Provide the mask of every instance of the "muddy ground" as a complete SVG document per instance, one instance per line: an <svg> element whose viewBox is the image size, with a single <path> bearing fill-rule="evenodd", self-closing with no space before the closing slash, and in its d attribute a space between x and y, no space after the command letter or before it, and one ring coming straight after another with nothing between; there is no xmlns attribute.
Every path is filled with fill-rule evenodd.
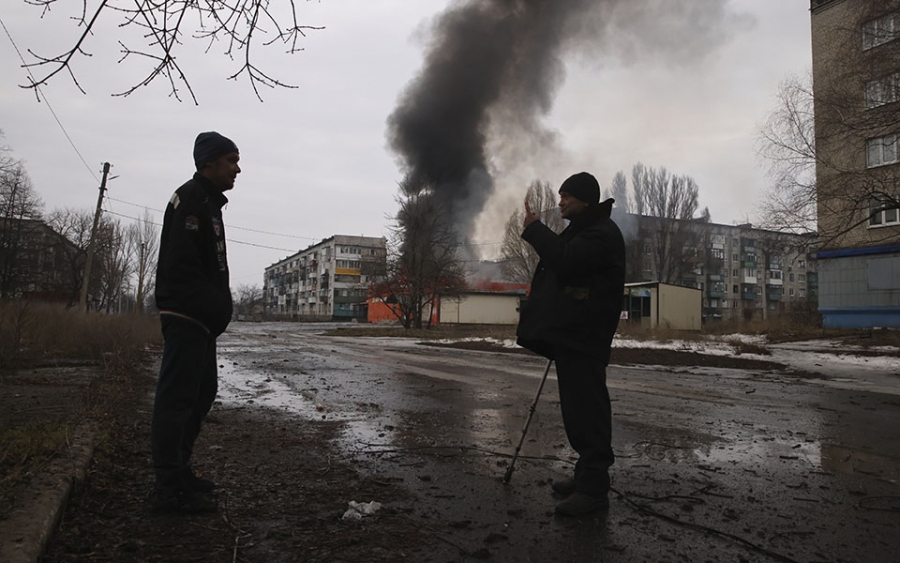
<svg viewBox="0 0 900 563"><path fill-rule="evenodd" d="M820 522L797 527L795 515L784 526L783 537L763 537L741 521L745 506L768 501L766 492L738 500L703 479L688 478L686 493L668 499L676 517L706 510L705 501L731 496L732 504L713 519L710 529L665 521L667 514L638 510L640 497L614 499L613 509L631 514L616 517L615 528L631 531L636 545L611 532L606 517L563 519L553 516L549 480L572 460L561 442L551 447L552 468L524 455L510 487L498 482L509 461L508 436L501 447L444 447L428 441L395 450L379 446L378 437L396 430L382 420L374 430L373 443L356 442L356 448L346 448L346 421L329 406L312 401L322 416L263 407L256 398L218 402L198 442L195 468L221 485L219 513L205 516L152 515L149 510L152 485L148 434L156 358L149 354L146 366L137 367L130 378L103 384L85 367L68 367L64 378L52 367L3 378L0 411L5 423L21 417L57 419L66 410L83 409L87 400L103 427L87 478L75 491L42 562L215 561L273 562L304 561L749 561L865 561L848 555L819 552L789 542L822 533ZM660 350L615 349L613 363L620 365L699 366L776 373L783 367L774 362ZM896 547L896 538L882 537L881 531L896 517L896 496L872 492L896 493L893 472L877 487L859 488L856 492L885 510L865 513L859 526L872 526L883 545L871 553L888 553ZM627 451L619 458L637 474L664 459L675 445L643 441L641 456ZM245 362L244 368L267 374L261 384L276 378L287 358L273 357ZM358 520L342 518L350 501L379 501L383 506L376 514ZM829 488L815 478L790 486L801 502L820 504L808 487ZM381 401L345 393L356 412L380 413ZM647 473L655 483L683 482L678 474ZM644 535L659 547L658 558L636 546ZM430 397L458 389L431 385ZM517 403L514 424L521 424L525 414ZM294 367L312 379L315 366ZM897 419L898 403L893 401L888 421ZM229 350L236 366L241 349ZM527 396L534 392L532 380L527 381ZM465 509L442 509L463 502ZM557 416L551 409L544 416L549 420ZM711 464L699 470L716 473Z"/></svg>

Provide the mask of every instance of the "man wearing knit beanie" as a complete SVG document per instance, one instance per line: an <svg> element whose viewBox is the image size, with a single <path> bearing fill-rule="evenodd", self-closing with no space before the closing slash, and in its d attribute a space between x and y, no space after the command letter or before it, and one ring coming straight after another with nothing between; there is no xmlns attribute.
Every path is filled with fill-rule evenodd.
<svg viewBox="0 0 900 563"><path fill-rule="evenodd" d="M217 393L216 339L226 328L232 316L232 306L222 209L227 202L224 192L233 188L236 177L240 172L238 149L234 142L216 132L205 132L198 135L194 144L193 155L196 171L191 179L176 190L166 208L161 236L156 283L156 303L159 310L165 342L156 392L151 431L151 446L156 481L154 511L189 513L215 512L218 503L212 494L216 486L211 480L198 476L191 465L193 446Z"/></svg>
<svg viewBox="0 0 900 563"><path fill-rule="evenodd" d="M573 477L552 483L553 492L566 498L556 506L556 513L567 516L580 516L607 509L610 484L609 470L614 461L611 443L611 406L606 380L606 369L622 306L625 269L625 249L622 234L610 217L613 199L600 203L600 185L591 174L581 172L566 179L559 188L561 214L570 224L558 235L541 222L526 199L523 237L541 257L532 281L529 297L522 307L517 334L519 344L555 362L563 421L568 440L578 455Z"/></svg>

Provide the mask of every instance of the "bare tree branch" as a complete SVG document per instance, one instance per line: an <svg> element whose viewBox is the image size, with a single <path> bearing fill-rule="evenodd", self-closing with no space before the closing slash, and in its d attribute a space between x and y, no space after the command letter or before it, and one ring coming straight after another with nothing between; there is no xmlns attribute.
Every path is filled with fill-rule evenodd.
<svg viewBox="0 0 900 563"><path fill-rule="evenodd" d="M65 71L81 92L85 92L72 67L78 57L91 57L84 47L95 33L100 15L110 13L120 16L119 29L137 28L146 42L143 47L132 47L124 40L118 40L122 53L119 64L132 58L150 60L153 66L144 78L115 96L126 96L162 77L169 83L170 95L181 102L180 88L185 88L196 105L197 98L184 70L176 61L176 50L184 46L183 37L208 42L206 52L221 42L225 47L224 55L230 59L242 52L242 67L228 77L233 80L245 75L258 99L262 100L258 86L296 88L262 70L252 59L257 55L253 45L268 47L278 43L287 46L286 53L291 54L304 50L298 46L299 39L306 37L306 31L325 29L321 26L299 25L297 15L297 0L103 0L91 11L88 7L88 0L83 0L81 16L74 19L82 31L72 47L61 53L50 56L40 55L28 49L35 62L26 63L26 68L49 69L44 73L21 87L37 89ZM23 0L42 9L42 18L61 0ZM189 25L188 14L197 15L196 24Z"/></svg>

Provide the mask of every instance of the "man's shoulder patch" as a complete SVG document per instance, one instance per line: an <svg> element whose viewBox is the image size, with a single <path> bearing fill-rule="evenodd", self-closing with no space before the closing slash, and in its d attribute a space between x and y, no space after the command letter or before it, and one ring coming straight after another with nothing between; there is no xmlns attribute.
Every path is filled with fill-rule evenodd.
<svg viewBox="0 0 900 563"><path fill-rule="evenodd" d="M190 215L185 218L185 229L188 230L199 231L199 220L197 216Z"/></svg>
<svg viewBox="0 0 900 563"><path fill-rule="evenodd" d="M174 209L177 209L180 203L180 199L178 194L176 191L172 196L169 203L172 205Z"/></svg>

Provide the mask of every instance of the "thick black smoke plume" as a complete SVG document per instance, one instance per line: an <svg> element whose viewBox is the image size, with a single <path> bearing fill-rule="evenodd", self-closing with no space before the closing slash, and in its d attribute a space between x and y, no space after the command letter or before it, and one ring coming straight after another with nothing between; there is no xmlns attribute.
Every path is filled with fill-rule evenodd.
<svg viewBox="0 0 900 563"><path fill-rule="evenodd" d="M412 185L430 184L443 207L451 210L460 235L470 237L477 217L493 190L491 158L487 148L489 132L498 130L508 133L492 143L539 146L554 138L539 122L552 108L553 99L565 76L562 54L575 48L586 57L612 57L628 63L650 56L690 59L710 50L710 43L720 43L729 31L722 26L723 0L456 0L434 23L422 71L408 86L388 122L388 139Z"/></svg>

